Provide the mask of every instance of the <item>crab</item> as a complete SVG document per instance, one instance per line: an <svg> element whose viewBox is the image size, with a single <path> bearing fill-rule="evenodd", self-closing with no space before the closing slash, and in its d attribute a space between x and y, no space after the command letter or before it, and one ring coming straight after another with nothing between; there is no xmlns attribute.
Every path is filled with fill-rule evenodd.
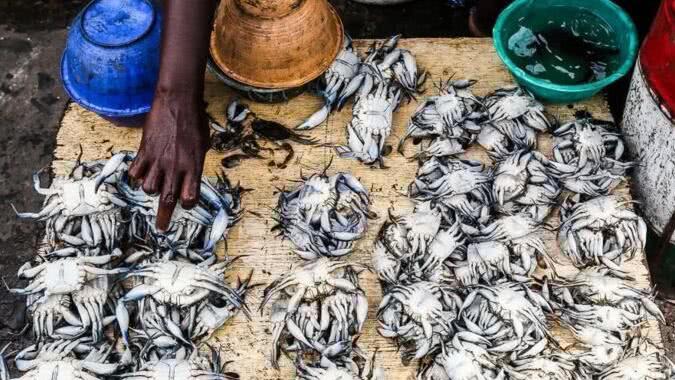
<svg viewBox="0 0 675 380"><path fill-rule="evenodd" d="M490 225L480 229L479 233L473 239L478 242L485 242L494 241L506 244L521 261L520 266L528 276L532 274L536 268L538 263L537 259L541 259L544 265L553 272L553 275L557 275L555 260L548 253L545 245L543 241L537 234L541 227L537 219L528 213L523 212L518 214L502 216L493 221Z"/></svg>
<svg viewBox="0 0 675 380"><path fill-rule="evenodd" d="M55 380L91 380L113 375L121 365L114 363L107 363L111 348L105 344L97 348L82 339L74 340L57 340L51 343L32 345L26 348L17 354L15 360L17 369L22 372L27 372L19 379L32 380L50 379ZM4 360L0 356L0 380L10 380Z"/></svg>
<svg viewBox="0 0 675 380"><path fill-rule="evenodd" d="M547 217L560 192L560 188L555 180L556 176L565 173L575 172L576 168L548 160L545 156L536 151L518 150L497 163L494 175L494 182L492 186L493 196L497 203L498 211L507 214L513 214L526 210L541 222Z"/></svg>
<svg viewBox="0 0 675 380"><path fill-rule="evenodd" d="M343 43L343 48L333 63L323 75L321 82L321 93L324 99L324 105L295 129L304 130L312 129L323 123L334 109L339 108L361 87L365 74L360 72L361 60L353 46L352 40L349 36L345 36Z"/></svg>
<svg viewBox="0 0 675 380"><path fill-rule="evenodd" d="M146 194L142 189L135 189L125 182L119 183L120 190L132 213L131 235L141 241L145 241L149 238L157 241L164 247L179 245L201 248L204 257L211 257L217 242L225 238L229 230L241 217L241 195L242 189L238 186L232 186L226 176L219 176L215 186L206 178L202 178L200 185L200 196L198 204L193 209L185 209L178 205L174 211L167 231L163 232L156 230L155 223L160 197Z"/></svg>
<svg viewBox="0 0 675 380"><path fill-rule="evenodd" d="M647 340L637 337L632 339L622 358L616 363L598 374L598 380L664 380L671 379L675 372L675 366L670 359L658 352L655 346Z"/></svg>
<svg viewBox="0 0 675 380"><path fill-rule="evenodd" d="M9 289L12 293L24 295L41 293L45 296L64 294L70 294L83 289L87 283L99 276L110 276L125 273L129 270L121 267L112 269L100 268L120 257L122 253L119 249L115 249L111 254L95 256L79 256L83 253L79 249L70 247L54 251L47 254L48 257L59 257L55 260L45 262L34 267L28 262L19 268L18 277L32 280L26 288L20 289ZM71 255L79 255L74 257Z"/></svg>
<svg viewBox="0 0 675 380"><path fill-rule="evenodd" d="M413 98L420 93L427 76L425 71L419 72L416 60L414 56L409 50L398 48L397 46L401 36L396 35L380 43L376 43L369 49L368 54L362 65L362 71L367 74L361 87L359 96L370 92L372 85L383 84L401 88L407 98Z"/></svg>
<svg viewBox="0 0 675 380"><path fill-rule="evenodd" d="M460 311L460 321L471 329L483 332L479 334L484 336L494 344L490 349L493 352L508 352L526 350L543 345L549 341L554 341L547 321L545 312L551 312L552 308L549 302L526 284L503 280L491 286L477 285L475 289L465 298Z"/></svg>
<svg viewBox="0 0 675 380"><path fill-rule="evenodd" d="M190 353L183 349L181 349L172 354L162 358L158 357L148 361L142 362L137 370L122 374L120 377L127 380L236 380L241 379L239 375L225 370L226 363L223 363L218 352L211 348L209 356L201 354L199 350L195 350Z"/></svg>
<svg viewBox="0 0 675 380"><path fill-rule="evenodd" d="M401 153L406 140L411 137L418 138L443 137L460 143L460 147L473 141L480 130L478 120L484 117L479 99L468 89L477 81L473 80L449 80L439 85L439 95L429 98L417 108L411 119L405 135L400 141L398 149Z"/></svg>
<svg viewBox="0 0 675 380"><path fill-rule="evenodd" d="M492 179L492 172L481 163L476 161L439 158L432 158L422 164L413 183L409 185L408 194L415 199L422 201L434 200L445 208L451 210L468 219L486 221L489 215L489 206L492 202L490 187Z"/></svg>
<svg viewBox="0 0 675 380"><path fill-rule="evenodd" d="M512 142L508 137L503 134L495 127L489 124L482 124L481 129L476 138L476 142L487 151L488 155L495 161L500 161L506 156L510 155L515 150L517 150L517 145Z"/></svg>
<svg viewBox="0 0 675 380"><path fill-rule="evenodd" d="M382 336L390 338L396 338L402 349L401 355L403 360L407 362L413 359L419 359L438 348L447 339L452 336L454 331L451 322L457 317L462 301L458 293L448 287L439 284L426 281L422 281L406 285L400 285L392 286L385 294L380 304L378 312L378 319L380 323L379 331Z"/></svg>
<svg viewBox="0 0 675 380"><path fill-rule="evenodd" d="M370 199L368 192L356 178L347 173L338 173L330 177L324 172L302 177L303 183L292 191L281 191L276 211L278 224L275 228L296 245L296 252L303 258L314 259L320 256L329 256L336 257L345 255L351 252L354 242L362 237L366 231L368 218L373 216L369 209Z"/></svg>
<svg viewBox="0 0 675 380"><path fill-rule="evenodd" d="M540 380L583 380L588 378L579 366L572 355L554 352L534 357L520 358L511 361L505 369L510 378L517 380L525 380L529 379Z"/></svg>
<svg viewBox="0 0 675 380"><path fill-rule="evenodd" d="M489 120L488 123L503 134L515 145L526 148L532 148L536 147L536 132L547 132L552 126L549 116L546 113L543 105L536 100L533 96L521 88L510 88L500 89L489 95L484 98L484 104L488 111Z"/></svg>
<svg viewBox="0 0 675 380"><path fill-rule="evenodd" d="M313 365L307 365L301 360L296 364L297 372L296 380L385 380L386 378L383 370L374 366L375 355L373 355L370 365L360 366L351 359L332 361L325 357L322 357L319 362Z"/></svg>
<svg viewBox="0 0 675 380"><path fill-rule="evenodd" d="M158 304L157 308L161 314L165 314L172 309L188 309L201 302L207 302L212 296L222 298L236 307L242 309L246 315L250 314L239 292L226 284L224 272L231 261L224 261L208 266L206 262L198 264L194 264L186 262L164 260L139 264L134 270L128 273L127 277L140 277L143 281L121 297L117 304L116 311L117 320L125 343L129 347L129 313L125 305L128 301L144 300L151 304ZM184 335L178 332L174 335Z"/></svg>
<svg viewBox="0 0 675 380"><path fill-rule="evenodd" d="M367 94L359 97L353 109L353 118L347 126L348 146L339 146L335 149L342 158L355 158L367 165L378 163L380 167L385 168L383 158L386 140L391 132L394 111L399 105L401 94L399 89L381 83Z"/></svg>
<svg viewBox="0 0 675 380"><path fill-rule="evenodd" d="M359 286L358 275L354 269L354 264L338 261L332 261L327 258L320 258L315 261L306 263L274 281L264 290L260 311L274 296L277 300L272 304L273 340L272 363L276 368L283 337L290 337L295 343L284 348L288 351L315 350L328 357L336 356L349 348L353 337L359 334L367 317L368 302L363 291Z"/></svg>
<svg viewBox="0 0 675 380"><path fill-rule="evenodd" d="M645 311L661 322L665 320L663 314L654 301L654 295L650 291L638 289L631 285L624 273L615 271L608 268L595 266L582 269L568 286L570 286L571 297L579 303L588 303L598 305L606 305L618 307L630 313L640 315Z"/></svg>
<svg viewBox="0 0 675 380"><path fill-rule="evenodd" d="M554 154L557 160L563 162L571 162L575 157L577 166L581 168L588 165L595 166L600 165L605 158L609 157L615 160L620 160L624 152L624 145L619 132L610 131L614 129L613 123L586 118L580 118L572 122L567 123L561 126L553 132L554 136L558 137L561 141L554 146Z"/></svg>
<svg viewBox="0 0 675 380"><path fill-rule="evenodd" d="M33 175L34 189L40 194L45 196L42 210L37 213L19 212L14 209L18 217L46 221L47 241L54 247L60 240L72 246L103 247L110 251L117 246L122 223L121 209L128 206L119 193L116 186L126 171L129 161L135 156L127 151L115 155L107 161L77 162L69 176L56 176L49 188L43 188L40 183L39 172Z"/></svg>
<svg viewBox="0 0 675 380"><path fill-rule="evenodd" d="M77 315L70 310L71 303L71 298L65 294L57 294L48 296L34 295L30 295L27 300L28 310L32 318L33 330L34 336L37 341L41 341L47 337L55 336L62 322L69 326L81 326L81 321Z"/></svg>
<svg viewBox="0 0 675 380"><path fill-rule="evenodd" d="M558 235L558 239L562 252L571 259L576 266L581 267L592 264L602 264L613 269L620 269L618 264L624 259L630 260L638 252L644 249L646 242L647 226L643 219L627 207L633 201L627 201L615 196L601 196L582 202L578 202L578 198L569 198L563 203L561 211L561 225Z"/></svg>
<svg viewBox="0 0 675 380"><path fill-rule="evenodd" d="M575 346L582 349L580 353L576 354L577 359L588 373L596 374L601 372L618 362L624 354L624 342L621 336L615 333L606 331L602 329L583 324L577 325L572 325L565 323L563 325L572 332L576 340Z"/></svg>
<svg viewBox="0 0 675 380"><path fill-rule="evenodd" d="M454 274L457 279L463 286L476 285L482 280L488 283L505 276L510 278L514 277L511 261L511 252L507 245L496 241L488 241L484 242L477 242L469 244L466 250L466 254L455 259L451 260Z"/></svg>
<svg viewBox="0 0 675 380"><path fill-rule="evenodd" d="M470 341L463 341L459 336L466 336L470 334L457 334L449 341L442 346L442 351L436 355L432 361L420 367L416 379L419 380L471 380L475 379L496 380L506 380L504 369L501 369L497 361L485 348L488 342L477 337L469 340L479 340L478 345Z"/></svg>

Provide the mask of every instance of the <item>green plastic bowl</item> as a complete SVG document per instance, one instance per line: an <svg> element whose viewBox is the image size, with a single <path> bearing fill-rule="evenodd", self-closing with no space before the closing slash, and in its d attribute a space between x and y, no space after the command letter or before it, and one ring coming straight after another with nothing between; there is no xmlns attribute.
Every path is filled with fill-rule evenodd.
<svg viewBox="0 0 675 380"><path fill-rule="evenodd" d="M628 73L632 67L635 60L638 48L638 40L636 28L629 15L621 8L609 0L516 0L507 7L499 16L493 30L494 45L499 56L513 75L518 83L526 88L536 97L544 101L554 103L570 103L580 101L591 97L607 86ZM614 29L620 51L618 59L619 65L604 78L593 82L575 85L558 84L534 76L517 66L511 58L507 47L509 38L519 26L518 21L526 16L535 17L541 13L543 18L552 6L577 7L581 10L586 10L601 18Z"/></svg>

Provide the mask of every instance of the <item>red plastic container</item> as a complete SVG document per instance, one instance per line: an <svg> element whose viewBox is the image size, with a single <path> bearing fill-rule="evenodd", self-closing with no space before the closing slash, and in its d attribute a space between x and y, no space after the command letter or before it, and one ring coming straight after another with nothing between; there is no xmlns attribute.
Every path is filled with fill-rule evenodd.
<svg viewBox="0 0 675 380"><path fill-rule="evenodd" d="M640 55L640 63L646 79L651 89L660 99L662 104L667 110L671 116L675 114L675 82L675 0L664 0L661 5L659 12L643 45Z"/></svg>

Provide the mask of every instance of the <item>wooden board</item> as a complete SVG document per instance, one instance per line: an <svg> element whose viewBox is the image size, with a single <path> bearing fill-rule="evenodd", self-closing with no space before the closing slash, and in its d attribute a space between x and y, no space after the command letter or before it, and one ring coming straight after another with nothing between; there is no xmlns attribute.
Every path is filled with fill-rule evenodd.
<svg viewBox="0 0 675 380"><path fill-rule="evenodd" d="M330 148L296 146L296 157L286 169L271 168L266 160L249 160L227 173L231 179L254 191L245 195L244 206L249 211L228 237L229 255L246 255L232 272L246 273L251 269L255 269L254 282L266 284L303 261L292 252L289 242L276 238L270 230L274 223L271 218L272 210L276 203L275 187L292 186L292 181L298 179L301 171L305 173L322 170L335 154ZM431 73L430 82L449 77L478 79L473 91L481 96L500 87L513 85L511 77L499 60L489 39L411 39L400 41L401 47L410 49L416 56L420 65ZM66 113L59 133L53 166L57 174L66 173L79 153L79 144L83 146L83 160L106 158L118 150L135 150L140 142L141 130L117 128L93 114L72 103ZM412 205L405 195L406 188L415 175L417 164L394 152L386 160L389 170L371 169L356 161L335 159L330 172L347 171L357 176L372 193L373 209L380 217L370 222L368 235L357 244L355 252L346 259L362 263L370 263L370 249L376 233L385 220L388 208L393 207L399 215L409 211ZM293 363L283 358L281 371L272 370L269 361L271 324L268 307L262 316L256 315L250 323L240 314L212 338L212 343L222 348L228 360L234 361L230 369L240 373L243 379L293 379ZM402 367L394 343L377 335L374 316L381 297L380 286L374 274L366 273L361 278L370 302L369 318L360 341L361 347L370 352L379 347L378 364L386 370L388 380L414 379L416 366ZM261 117L278 121L290 126L297 125L321 105L321 99L310 94L304 94L283 104L272 105L250 104L251 108ZM308 133L327 143L345 143L345 127L351 116L350 106L331 116L326 125ZM600 95L590 100L573 106L549 106L548 110L560 120L569 120L576 110L587 110L600 118L611 119L607 103ZM223 123L225 107L235 95L207 74L206 97L210 113ZM402 106L395 115L393 133L388 142L395 146L417 104L413 102ZM636 279L637 285L642 288L650 288L650 278L643 254L624 266ZM209 152L205 165L204 175L214 176L219 172L222 154ZM569 262L560 256L554 233L543 231L542 235L550 252L561 261ZM646 333L660 346L661 338L657 322L646 324ZM484 152L473 147L464 157L490 162ZM555 334L565 347L574 342L566 331L556 329ZM260 302L262 291L260 287L249 296L248 301L254 310ZM539 149L550 154L550 139L542 137ZM559 268L562 275L572 276L576 271L570 264ZM356 46L363 50L371 41L356 41ZM426 95L435 95L433 87L428 84ZM552 223L557 223L557 215L551 218ZM629 197L625 186L621 191Z"/></svg>

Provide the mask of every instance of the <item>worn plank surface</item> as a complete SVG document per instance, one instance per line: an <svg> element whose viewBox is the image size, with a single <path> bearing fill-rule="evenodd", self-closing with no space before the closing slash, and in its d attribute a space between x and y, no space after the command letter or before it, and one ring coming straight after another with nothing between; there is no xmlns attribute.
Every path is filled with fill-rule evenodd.
<svg viewBox="0 0 675 380"><path fill-rule="evenodd" d="M306 173L322 170L334 154L330 148L296 146L296 156L285 170L270 167L267 160L249 160L226 173L232 179L255 191L245 194L244 205L249 212L231 232L228 239L228 255L246 255L231 273L245 273L254 268L254 281L265 285L302 261L293 254L289 243L276 238L270 230L273 224L271 214L277 200L274 187L293 186L292 181L299 178L301 170ZM512 79L500 62L489 39L412 39L401 41L400 46L411 50L417 57L420 66L428 70L431 75L426 95L433 95L435 90L430 82L449 77L478 79L473 91L482 96L499 87L512 85ZM83 149L83 159L108 158L114 150L136 150L141 136L140 130L117 128L93 114L72 103L66 113L59 133L53 166L57 174L66 172L78 154L80 143ZM403 193L415 175L417 164L394 152L385 161L391 167L386 170L368 168L355 161L335 159L330 171L348 171L357 176L372 193L373 207L379 217L370 223L368 235L357 244L355 252L346 259L369 264L369 248L390 207L398 213L407 212L413 206ZM269 308L261 316L256 314L250 322L240 315L212 337L212 343L221 347L228 360L233 360L230 369L239 372L243 379L293 379L293 365L283 358L281 371L272 370L269 363L270 337ZM369 318L360 341L361 346L370 352L379 347L378 364L386 370L387 378L394 380L413 379L416 366L402 367L395 345L377 334L374 316L381 296L380 286L374 274L366 273L361 276L370 301ZM278 121L290 126L298 124L320 106L320 99L310 94L304 94L283 104L271 105L251 104L251 108L261 117ZM351 108L346 106L342 112L332 115L325 126L320 127L309 133L327 143L341 143L345 141L345 127L351 115ZM560 120L570 119L576 110L586 110L601 118L611 119L607 103L600 95L588 101L574 105L549 106L548 110ZM207 74L206 96L210 114L224 122L224 108L235 95ZM417 104L413 102L402 106L395 116L393 133L388 141L395 146ZM637 287L648 288L651 280L642 254L624 266L636 279ZM205 165L205 175L213 176L219 172L221 154L209 152ZM542 232L548 249L561 260L554 233ZM652 322L645 325L646 332L658 345L662 341L657 324ZM473 147L464 157L490 162L484 152ZM555 333L565 347L574 343L569 333L556 328ZM248 302L254 309L260 303L262 286L249 295ZM542 136L539 148L546 153L550 152L550 139ZM574 275L575 269L567 264L559 270L564 276ZM370 41L355 41L359 49L365 49ZM407 156L415 148L409 146ZM557 224L557 215L550 219ZM624 186L622 193L629 196Z"/></svg>

